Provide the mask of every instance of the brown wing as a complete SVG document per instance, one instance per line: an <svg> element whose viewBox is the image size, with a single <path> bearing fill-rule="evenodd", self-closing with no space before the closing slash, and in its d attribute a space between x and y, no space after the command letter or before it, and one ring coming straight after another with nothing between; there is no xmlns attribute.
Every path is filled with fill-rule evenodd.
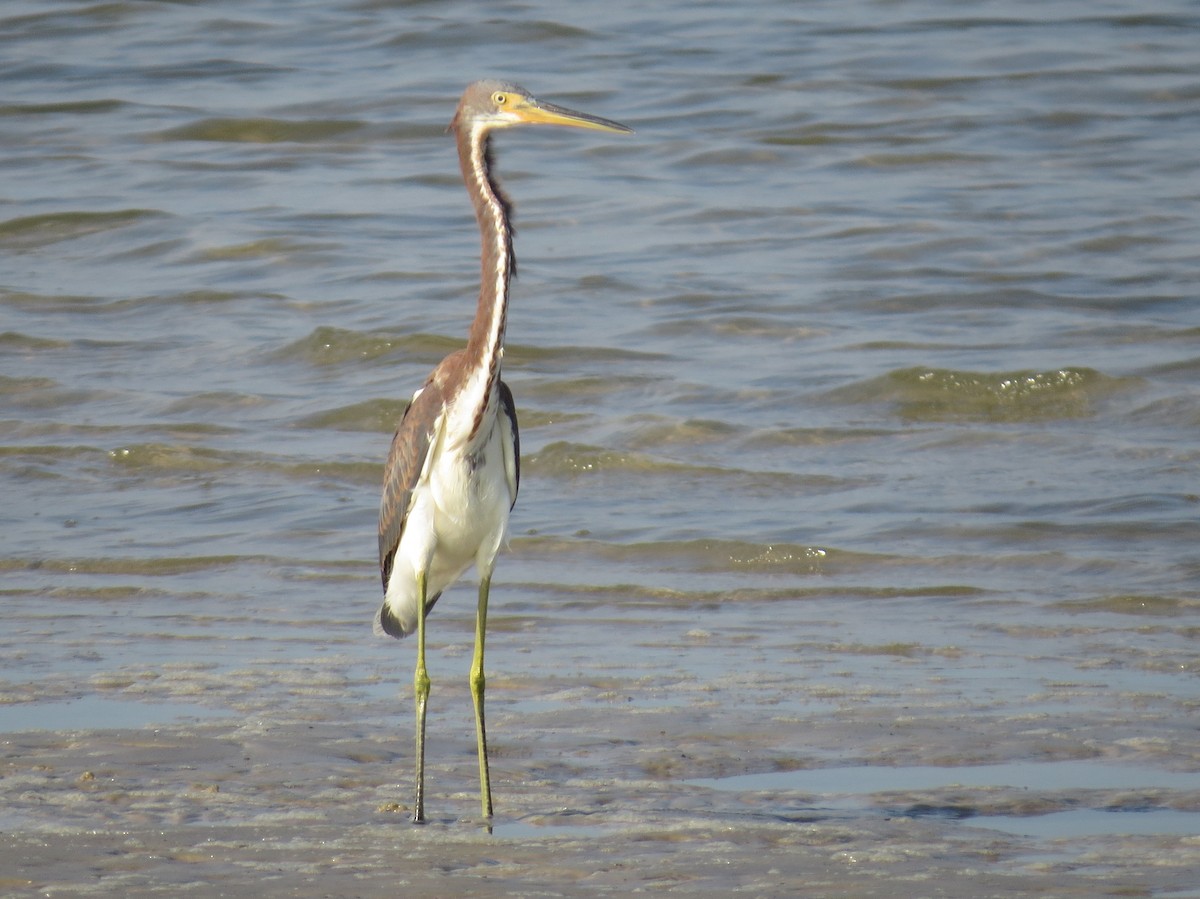
<svg viewBox="0 0 1200 899"><path fill-rule="evenodd" d="M442 386L431 379L416 395L403 414L393 438L385 468L379 520L379 556L383 590L386 592L394 558L406 523L414 492L424 468L435 431L436 422L444 406Z"/></svg>

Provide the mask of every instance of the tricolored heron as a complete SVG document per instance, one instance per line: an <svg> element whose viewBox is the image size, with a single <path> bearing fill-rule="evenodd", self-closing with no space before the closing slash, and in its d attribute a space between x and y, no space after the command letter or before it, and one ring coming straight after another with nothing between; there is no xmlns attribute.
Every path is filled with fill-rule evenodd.
<svg viewBox="0 0 1200 899"><path fill-rule="evenodd" d="M463 94L449 129L455 135L462 174L473 204L482 239L481 288L466 346L443 359L413 396L394 435L386 465L379 521L379 551L384 600L375 621L376 632L399 638L417 632L417 655L414 683L416 718L416 787L413 821L424 821L424 734L430 683L425 660L425 618L441 594L474 563L479 576L475 642L469 681L475 711L483 816L492 816L484 708L484 648L489 588L496 556L502 544L519 485L519 433L512 394L500 377L510 280L516 271L509 203L492 172L491 134L498 129L525 124L548 124L626 133L632 130L618 123L538 101L520 86L494 81L472 83Z"/></svg>

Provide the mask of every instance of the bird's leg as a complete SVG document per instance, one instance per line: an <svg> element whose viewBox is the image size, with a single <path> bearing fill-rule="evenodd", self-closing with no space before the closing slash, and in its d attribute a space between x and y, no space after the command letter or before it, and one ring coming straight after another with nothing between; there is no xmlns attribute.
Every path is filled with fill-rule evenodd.
<svg viewBox="0 0 1200 899"><path fill-rule="evenodd" d="M425 656L426 643L425 632L427 579L424 571L417 575L418 594L417 615L417 660L414 678L414 685L416 716L416 783L413 819L414 823L423 823L425 819L424 812L424 760L426 711L427 701L430 691L430 680L426 669Z"/></svg>
<svg viewBox="0 0 1200 899"><path fill-rule="evenodd" d="M484 574L480 580L476 625L475 646L472 666L470 674L470 687L474 705L477 727L477 742L480 776L482 813L484 817L490 819L493 813L489 771L484 708L485 677L484 670L484 649L490 576Z"/></svg>

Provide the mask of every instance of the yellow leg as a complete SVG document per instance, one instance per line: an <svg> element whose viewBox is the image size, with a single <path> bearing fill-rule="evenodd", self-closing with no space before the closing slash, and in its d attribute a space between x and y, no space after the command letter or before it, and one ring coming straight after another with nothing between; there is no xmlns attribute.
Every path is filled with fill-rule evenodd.
<svg viewBox="0 0 1200 899"><path fill-rule="evenodd" d="M425 664L425 627L426 609L425 605L427 588L426 576L424 572L418 574L417 652L417 660L414 678L414 686L416 717L416 785L413 818L414 823L423 823L425 819L424 810L424 758L426 709L430 688L430 681Z"/></svg>
<svg viewBox="0 0 1200 899"><path fill-rule="evenodd" d="M470 686L474 705L477 727L477 742L480 776L482 813L485 818L491 818L493 812L488 761L484 706L485 681L484 668L484 649L490 576L482 576L480 582L476 624L475 647L470 677Z"/></svg>

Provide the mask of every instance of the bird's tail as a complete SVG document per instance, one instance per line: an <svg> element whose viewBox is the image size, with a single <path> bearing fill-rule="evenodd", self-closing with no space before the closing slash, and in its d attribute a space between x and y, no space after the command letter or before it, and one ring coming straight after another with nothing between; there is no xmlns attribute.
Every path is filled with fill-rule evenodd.
<svg viewBox="0 0 1200 899"><path fill-rule="evenodd" d="M393 612L386 601L381 606L374 619L373 626L373 631L376 636L390 636L397 639L401 639L413 632L417 626L415 620L407 622L403 620ZM439 592L426 603L426 615L430 612L441 595Z"/></svg>

